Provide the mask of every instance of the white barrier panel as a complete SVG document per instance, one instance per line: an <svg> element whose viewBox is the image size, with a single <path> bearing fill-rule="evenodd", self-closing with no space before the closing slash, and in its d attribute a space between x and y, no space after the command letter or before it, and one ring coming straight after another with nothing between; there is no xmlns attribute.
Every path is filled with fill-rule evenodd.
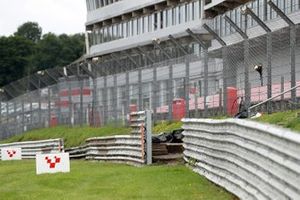
<svg viewBox="0 0 300 200"><path fill-rule="evenodd" d="M57 153L55 154L36 154L36 173L38 174L49 173L66 172L70 172L70 166L69 153Z"/></svg>
<svg viewBox="0 0 300 200"><path fill-rule="evenodd" d="M1 159L4 160L20 160L22 159L22 155L21 148L1 148Z"/></svg>

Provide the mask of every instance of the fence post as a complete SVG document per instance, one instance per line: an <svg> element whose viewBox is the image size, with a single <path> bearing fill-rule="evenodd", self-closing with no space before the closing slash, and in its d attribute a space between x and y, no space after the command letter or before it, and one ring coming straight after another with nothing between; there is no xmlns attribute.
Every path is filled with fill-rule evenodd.
<svg viewBox="0 0 300 200"><path fill-rule="evenodd" d="M48 88L48 127L51 127L51 93L49 85Z"/></svg>
<svg viewBox="0 0 300 200"><path fill-rule="evenodd" d="M207 117L208 116L207 105L208 87L208 48L204 48L204 117Z"/></svg>
<svg viewBox="0 0 300 200"><path fill-rule="evenodd" d="M41 93L40 84L39 82L38 95L38 99L39 97L38 104L38 114L39 118L38 116L39 119L38 120L39 128L43 127L41 125L41 123L42 119L41 121L42 117L42 112L41 108L42 110L41 105Z"/></svg>
<svg viewBox="0 0 300 200"><path fill-rule="evenodd" d="M113 91L114 89L113 100L113 105L114 119L116 125L118 122L118 113L117 104L118 98L117 100L118 96L117 83L117 74L114 74L113 77L114 86L112 87L114 87Z"/></svg>
<svg viewBox="0 0 300 200"><path fill-rule="evenodd" d="M24 96L22 96L22 102L20 103L22 103L21 107L22 117L21 122L22 120L22 132L27 131L24 129L25 125L25 117L24 119L25 114L24 111L25 113L24 104Z"/></svg>
<svg viewBox="0 0 300 200"><path fill-rule="evenodd" d="M169 78L168 87L168 91L167 91L169 95L168 96L169 103L168 104L168 119L170 122L173 118L173 107L172 107L174 95L173 92L173 65L169 65Z"/></svg>
<svg viewBox="0 0 300 200"><path fill-rule="evenodd" d="M284 94L282 94L281 97L281 101L280 106L281 104L280 108L281 106L281 110L284 110ZM281 93L285 92L284 91L284 78L282 75L281 80Z"/></svg>
<svg viewBox="0 0 300 200"><path fill-rule="evenodd" d="M80 74L79 76L80 92L80 112L79 117L80 125L82 128L83 124L84 114L83 108L84 110L83 105L83 87L84 81L83 76L82 78Z"/></svg>
<svg viewBox="0 0 300 200"><path fill-rule="evenodd" d="M107 86L107 77L106 75L102 78L104 78L104 82L103 95L103 108L104 112L103 112L104 114L103 119L104 117L103 121L105 125L107 124L108 120L108 103L107 92L108 94L107 89L108 89Z"/></svg>
<svg viewBox="0 0 300 200"><path fill-rule="evenodd" d="M189 101L190 97L189 92L190 78L189 80L190 74L190 61L188 56L187 55L185 62L186 71L185 72L185 99L186 103L185 108L185 115L186 117L190 117L189 112L190 110L189 105Z"/></svg>
<svg viewBox="0 0 300 200"><path fill-rule="evenodd" d="M157 67L154 63L153 68L153 74L152 91L152 102L153 118L153 122L155 122L157 117L157 89L158 91L157 86Z"/></svg>
<svg viewBox="0 0 300 200"><path fill-rule="evenodd" d="M198 95L199 87L196 82L195 82L194 86L196 90L195 93L195 97L194 101L195 105L195 118L199 118L198 102Z"/></svg>
<svg viewBox="0 0 300 200"><path fill-rule="evenodd" d="M69 107L69 121L71 128L74 124L74 120L73 111L72 96L72 87L71 83L72 84L71 80L67 80L68 84L68 97L69 105L68 103Z"/></svg>
<svg viewBox="0 0 300 200"><path fill-rule="evenodd" d="M93 117L92 119L93 127L96 127L97 123L96 125L96 110L97 94L97 79L95 78L91 79L93 80L93 86L92 101L92 117Z"/></svg>
<svg viewBox="0 0 300 200"><path fill-rule="evenodd" d="M223 46L222 49L223 65L223 91L220 87L220 97L222 97L222 91L223 93L223 106L222 108L222 103L221 101L219 105L222 110L223 107L223 114L226 115L227 115L227 107L226 109L227 103L227 85L228 63L227 57L228 55L228 50L227 46Z"/></svg>
<svg viewBox="0 0 300 200"><path fill-rule="evenodd" d="M268 99L272 97L272 36L271 32L267 32L267 78L267 97ZM269 114L272 113L272 103L270 100L267 104L267 111Z"/></svg>
<svg viewBox="0 0 300 200"><path fill-rule="evenodd" d="M244 79L245 97L245 107L248 109L250 106L251 102L250 98L251 96L250 92L251 92L249 81L249 55L250 57L249 48L249 41L250 40L246 39L244 41Z"/></svg>
<svg viewBox="0 0 300 200"><path fill-rule="evenodd" d="M143 97L142 93L143 95L142 86L142 71L139 67L138 72L138 110L141 111L143 110L143 102L142 95Z"/></svg>
<svg viewBox="0 0 300 200"><path fill-rule="evenodd" d="M130 96L129 92L130 94L129 79L129 71L126 71L126 78L125 76L126 80L125 93L125 104L124 102L125 106L124 104L125 108L125 117L130 114L130 108L129 110L130 102ZM129 124L129 121L127 121L127 124Z"/></svg>
<svg viewBox="0 0 300 200"><path fill-rule="evenodd" d="M290 52L291 56L290 60L291 66L291 88L296 86L296 71L295 67L296 63L296 53L295 55L296 49L296 26L294 25L295 26L290 26ZM291 91L292 109L295 109L296 107L296 89Z"/></svg>

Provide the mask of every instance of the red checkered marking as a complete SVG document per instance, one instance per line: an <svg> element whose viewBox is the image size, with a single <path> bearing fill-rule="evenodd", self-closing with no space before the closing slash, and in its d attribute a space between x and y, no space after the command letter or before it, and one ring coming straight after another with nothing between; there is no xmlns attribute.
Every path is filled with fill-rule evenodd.
<svg viewBox="0 0 300 200"><path fill-rule="evenodd" d="M7 150L7 153L10 158L12 158L16 153L16 151L14 150Z"/></svg>
<svg viewBox="0 0 300 200"><path fill-rule="evenodd" d="M59 163L60 163L61 159L62 158L54 156L54 161L51 160L53 159L51 159L47 156L48 157L45 157L46 162L47 160L47 164L49 164L49 168L55 168L56 164Z"/></svg>

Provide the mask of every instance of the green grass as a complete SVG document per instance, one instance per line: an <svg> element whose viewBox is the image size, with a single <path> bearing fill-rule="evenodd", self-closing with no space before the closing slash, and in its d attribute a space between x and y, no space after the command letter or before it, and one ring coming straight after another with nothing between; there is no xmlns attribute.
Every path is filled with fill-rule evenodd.
<svg viewBox="0 0 300 200"><path fill-rule="evenodd" d="M6 143L26 141L34 141L39 140L59 138L64 138L65 148L77 146L84 144L85 140L86 139L91 137L104 136L119 135L130 134L130 128L122 127L115 127L111 126L106 126L98 128L87 127L76 127L72 128L64 126L60 126L51 128L46 128L29 131L23 134L12 137L2 141L0 143ZM172 122L162 121L157 124L153 129L153 133L168 132L176 129L180 129L182 125L182 122Z"/></svg>
<svg viewBox="0 0 300 200"><path fill-rule="evenodd" d="M180 121L161 121L157 123L156 123L152 130L154 134L158 134L162 132L170 132L174 130L179 129L181 128L183 123Z"/></svg>
<svg viewBox="0 0 300 200"><path fill-rule="evenodd" d="M35 165L34 161L25 160L27 161L18 161L0 162L0 199L7 200L98 200L192 200L232 200L237 198L226 191L210 182L206 179L193 172L189 169L182 165L172 166L154 166L138 168L125 165L82 161L71 161L71 172L54 174L35 175Z"/></svg>
<svg viewBox="0 0 300 200"><path fill-rule="evenodd" d="M296 111L291 111L279 112L271 114L264 114L259 118L254 120L261 122L278 125L283 127L288 128L292 130L300 132L300 117L298 117L298 113L300 113L300 110L294 110Z"/></svg>
<svg viewBox="0 0 300 200"><path fill-rule="evenodd" d="M71 147L80 145L84 143L86 138L101 136L122 135L131 133L129 128L108 126L99 128L85 127L76 127L72 128L63 126L59 126L57 127L40 129L32 130L20 135L15 136L0 142L2 143L6 143L24 141L31 141L47 139L62 138L64 139L65 147Z"/></svg>

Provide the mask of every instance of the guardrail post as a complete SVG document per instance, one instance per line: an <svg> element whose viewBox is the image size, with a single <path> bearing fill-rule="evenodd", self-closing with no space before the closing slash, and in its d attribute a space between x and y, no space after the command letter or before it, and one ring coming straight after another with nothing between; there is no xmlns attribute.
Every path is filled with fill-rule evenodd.
<svg viewBox="0 0 300 200"><path fill-rule="evenodd" d="M145 115L146 121L145 119L146 136L146 160L147 158L146 163L148 165L152 164L152 118L150 109L145 111Z"/></svg>

